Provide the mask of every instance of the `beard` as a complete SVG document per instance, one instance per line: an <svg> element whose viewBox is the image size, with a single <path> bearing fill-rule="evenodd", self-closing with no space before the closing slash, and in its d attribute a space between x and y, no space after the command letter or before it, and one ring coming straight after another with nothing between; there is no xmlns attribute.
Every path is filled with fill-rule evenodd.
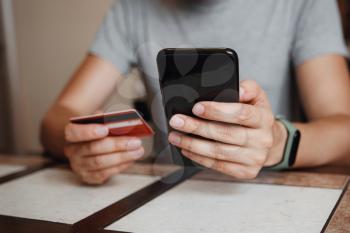
<svg viewBox="0 0 350 233"><path fill-rule="evenodd" d="M218 0L165 0L165 2L167 2L172 5L175 5L185 7L194 7L198 5L209 5L216 4L214 3Z"/></svg>

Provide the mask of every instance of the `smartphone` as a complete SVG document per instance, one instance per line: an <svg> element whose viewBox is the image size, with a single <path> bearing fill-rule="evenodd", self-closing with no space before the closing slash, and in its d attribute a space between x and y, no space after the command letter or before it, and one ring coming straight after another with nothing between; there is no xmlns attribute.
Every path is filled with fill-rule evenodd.
<svg viewBox="0 0 350 233"><path fill-rule="evenodd" d="M168 124L168 128L170 131L169 121L174 114L183 114L194 117L192 110L193 106L198 102L204 101L227 102L239 102L239 66L238 55L234 50L227 48L168 48L161 50L158 54L157 59L160 87L162 95L164 109ZM172 158L175 164L185 166L197 166L181 154L181 150L171 145Z"/></svg>

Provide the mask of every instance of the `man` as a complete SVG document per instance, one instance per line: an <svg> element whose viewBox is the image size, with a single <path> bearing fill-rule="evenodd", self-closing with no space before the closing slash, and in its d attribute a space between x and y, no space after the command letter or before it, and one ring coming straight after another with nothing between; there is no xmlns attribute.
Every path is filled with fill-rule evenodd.
<svg viewBox="0 0 350 233"><path fill-rule="evenodd" d="M254 178L262 168L274 166L283 160L290 132L283 122L275 119L275 115L283 115L292 121L293 117L291 101L297 92L290 88L290 64L295 68L297 88L308 119L308 123L295 123L291 126L301 131L301 139L294 167L309 167L331 164L350 165L350 82L345 58L348 53L343 41L336 0L310 0L290 1L268 0L203 0L199 1L169 0L122 0L115 3L108 14L87 57L43 120L42 141L45 148L56 156L66 155L73 170L87 183L100 184L127 168L143 156L144 150L139 138L119 137L109 137L107 128L100 125L77 125L68 123L69 117L91 114L101 107L132 65L137 65L142 72L148 92L148 97L157 131L156 143L166 145L167 138L174 145L182 149L184 155L197 163L241 179ZM168 47L228 47L236 50L240 59L241 92L240 103L227 103L205 102L196 104L192 110L198 119L176 114L169 123L177 132L170 132L169 139L165 130L165 119L159 99L159 86L155 60L158 50ZM161 147L157 146L156 150L160 157L170 155L161 151ZM187 132L201 136L202 139L186 136Z"/></svg>

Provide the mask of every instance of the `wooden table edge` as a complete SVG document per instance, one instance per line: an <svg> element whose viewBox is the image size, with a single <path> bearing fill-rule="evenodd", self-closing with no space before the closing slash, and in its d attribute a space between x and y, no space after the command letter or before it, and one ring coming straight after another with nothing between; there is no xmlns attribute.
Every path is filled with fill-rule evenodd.
<svg viewBox="0 0 350 233"><path fill-rule="evenodd" d="M328 233L341 233L350 232L350 181L348 181L347 185L346 185L340 198L336 206L335 207L331 217L328 221L328 223L325 227L323 231L323 232Z"/></svg>

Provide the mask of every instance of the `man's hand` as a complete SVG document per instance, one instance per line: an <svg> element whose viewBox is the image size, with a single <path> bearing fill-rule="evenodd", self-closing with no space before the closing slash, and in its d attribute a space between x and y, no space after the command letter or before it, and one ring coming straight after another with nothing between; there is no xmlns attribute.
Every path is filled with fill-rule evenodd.
<svg viewBox="0 0 350 233"><path fill-rule="evenodd" d="M183 155L196 162L206 167L211 168L240 179L254 179L264 166L269 166L274 165L281 161L287 133L283 125L275 120L269 102L265 93L255 81L243 81L241 84L240 103L201 102L196 104L193 109L193 113L201 119L198 119L183 115L174 115L170 121L170 125L178 131L200 136L203 138L192 137L188 135L177 132L171 132L169 136L170 143L182 149Z"/></svg>
<svg viewBox="0 0 350 233"><path fill-rule="evenodd" d="M136 160L141 158L144 154L144 150L140 139L129 137L108 137L108 128L102 125L88 125L68 124L65 129L65 137L67 142L68 142L64 149L65 154L69 160L72 170L78 174L86 184L101 184L108 180L112 176L126 169L133 164Z"/></svg>

